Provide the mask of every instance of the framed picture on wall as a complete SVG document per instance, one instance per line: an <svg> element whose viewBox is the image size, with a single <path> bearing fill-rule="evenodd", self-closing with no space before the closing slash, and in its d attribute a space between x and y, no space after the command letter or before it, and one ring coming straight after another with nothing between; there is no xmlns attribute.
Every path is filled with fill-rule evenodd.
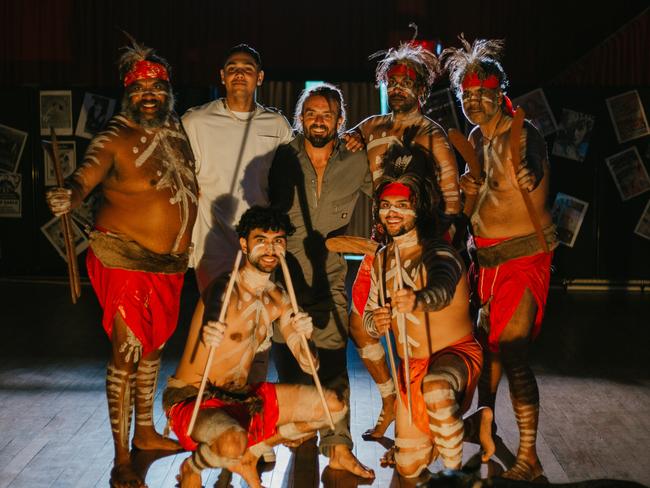
<svg viewBox="0 0 650 488"><path fill-rule="evenodd" d="M637 90L633 90L616 96L606 99L607 106L614 128L618 142L622 143L645 136L650 134L650 129L642 103Z"/></svg>
<svg viewBox="0 0 650 488"><path fill-rule="evenodd" d="M20 218L22 215L22 178L20 174L4 173L0 173L0 218Z"/></svg>
<svg viewBox="0 0 650 488"><path fill-rule="evenodd" d="M650 240L650 199L646 205L644 210L638 222L634 231L636 234L646 239Z"/></svg>
<svg viewBox="0 0 650 488"><path fill-rule="evenodd" d="M76 141L58 141L59 155L63 177L65 178L73 173L76 168ZM56 177L54 170L54 166L51 155L51 143L47 141L44 144L44 177L46 186L53 186L57 184Z"/></svg>
<svg viewBox="0 0 650 488"><path fill-rule="evenodd" d="M18 171L18 167L24 149L28 134L15 128L0 124L0 170L6 172L15 173Z"/></svg>
<svg viewBox="0 0 650 488"><path fill-rule="evenodd" d="M625 201L650 190L650 178L636 147L632 147L606 158L606 162L622 200Z"/></svg>
<svg viewBox="0 0 650 488"><path fill-rule="evenodd" d="M72 106L72 98L71 91L67 90L60 91L40 91L40 127L41 135L50 135L50 127L53 127L57 135L73 135Z"/></svg>
<svg viewBox="0 0 650 488"><path fill-rule="evenodd" d="M595 117L591 115L582 113L567 109L563 109L563 116L556 135L552 150L553 155L577 161L584 161L588 150L590 137L594 125Z"/></svg>
<svg viewBox="0 0 650 488"><path fill-rule="evenodd" d="M65 243L60 217L54 217L40 228L47 239L57 252L62 259L67 262L66 256ZM80 254L87 248L89 244L88 240L79 227L71 219L72 232L74 236L73 243L74 243L76 255Z"/></svg>
<svg viewBox="0 0 650 488"><path fill-rule="evenodd" d="M460 129L456 111L456 105L449 89L445 89L434 92L430 94L425 103L423 109L424 114L436 122L447 132L451 128Z"/></svg>
<svg viewBox="0 0 650 488"><path fill-rule="evenodd" d="M116 101L113 99L99 95L86 92L78 120L75 132L76 136L90 139L98 132L103 129L106 124L112 117Z"/></svg>
<svg viewBox="0 0 650 488"><path fill-rule="evenodd" d="M587 211L589 203L563 193L558 193L552 208L552 217L557 229L558 241L568 247L573 247Z"/></svg>
<svg viewBox="0 0 650 488"><path fill-rule="evenodd" d="M557 124L544 93L542 89L539 88L513 99L513 108L520 106L524 109L526 116L541 133L545 137L553 133L557 130Z"/></svg>

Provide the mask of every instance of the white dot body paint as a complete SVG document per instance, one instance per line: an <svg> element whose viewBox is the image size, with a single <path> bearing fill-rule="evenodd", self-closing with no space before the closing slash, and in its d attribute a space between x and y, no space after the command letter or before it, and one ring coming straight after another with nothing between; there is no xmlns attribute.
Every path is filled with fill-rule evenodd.
<svg viewBox="0 0 650 488"><path fill-rule="evenodd" d="M134 154L137 154L139 151L140 150L136 147L133 147L132 150Z"/></svg>

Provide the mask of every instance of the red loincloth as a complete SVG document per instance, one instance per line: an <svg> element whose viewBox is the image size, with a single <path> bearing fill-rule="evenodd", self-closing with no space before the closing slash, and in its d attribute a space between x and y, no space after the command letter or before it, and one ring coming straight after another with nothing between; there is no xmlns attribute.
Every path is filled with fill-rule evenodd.
<svg viewBox="0 0 650 488"><path fill-rule="evenodd" d="M447 354L455 354L464 361L467 368L468 375L464 392L460 396L460 416L469 409L482 368L483 360L482 348L471 333L456 342L435 353L431 357L423 359L409 357L409 364L413 423L419 430L432 438L434 434L430 431L428 414L423 396L422 385L423 380L428 371L429 365L442 355ZM398 373L399 392L405 408L407 404L407 395L404 376L404 361L402 361Z"/></svg>
<svg viewBox="0 0 650 488"><path fill-rule="evenodd" d="M550 270L553 253L540 252L533 255L509 260L493 268L480 267L478 278L478 290L481 303L485 304L492 296L489 306L489 318L490 328L488 340L488 346L491 352L498 352L500 336L513 315L526 289L530 290L537 304L537 311L531 335L533 339L539 334L550 282ZM475 235L474 240L477 247L481 248L495 245L507 239L482 238Z"/></svg>
<svg viewBox="0 0 650 488"><path fill-rule="evenodd" d="M259 396L263 403L261 412L250 416L247 406L242 403L229 402L215 398L211 398L202 402L199 409L220 408L227 414L238 422L248 433L248 447L254 445L267 439L275 434L279 413L275 384L266 382L253 385L251 394ZM180 444L184 449L192 451L196 449L198 445L187 433L195 403L196 397L175 404L166 412L169 420L169 425L176 435Z"/></svg>
<svg viewBox="0 0 650 488"><path fill-rule="evenodd" d="M371 285L371 271L375 257L375 255L365 255L360 265L354 282L352 286L352 301L354 306L353 309L359 315L363 316Z"/></svg>
<svg viewBox="0 0 650 488"><path fill-rule="evenodd" d="M157 349L169 339L177 326L180 304L180 297L185 273L168 274L147 272L105 267L96 256L91 249L88 249L86 263L88 274L103 311L102 324L110 340L115 316L119 312L126 324L143 346L142 356L146 356Z"/></svg>

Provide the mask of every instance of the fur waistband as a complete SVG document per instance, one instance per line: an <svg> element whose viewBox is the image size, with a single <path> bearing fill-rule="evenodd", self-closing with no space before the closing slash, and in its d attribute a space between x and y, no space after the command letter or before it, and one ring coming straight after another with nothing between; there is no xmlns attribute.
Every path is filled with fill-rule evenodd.
<svg viewBox="0 0 650 488"><path fill-rule="evenodd" d="M156 273L171 274L184 273L188 266L189 252L178 254L159 254L146 249L134 241L125 239L120 235L94 230L89 235L90 245L93 252L105 267Z"/></svg>
<svg viewBox="0 0 650 488"><path fill-rule="evenodd" d="M535 255L543 251L535 233L528 235L506 240L497 244L486 247L479 247L476 249L479 265L485 268L492 268L510 260ZM552 250L556 248L558 244L557 235L555 225L551 225L543 229L544 236L549 249Z"/></svg>

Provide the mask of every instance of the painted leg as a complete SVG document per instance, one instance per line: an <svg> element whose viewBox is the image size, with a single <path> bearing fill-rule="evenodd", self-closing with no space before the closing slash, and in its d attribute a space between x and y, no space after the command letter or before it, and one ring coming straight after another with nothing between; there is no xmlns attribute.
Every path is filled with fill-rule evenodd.
<svg viewBox="0 0 650 488"><path fill-rule="evenodd" d="M394 466L400 475L406 478L418 478L432 461L437 457L437 453L428 435L422 432L414 425L409 425L408 418L408 412L406 408L402 403L398 401L396 407L395 445L385 453L380 462L384 466Z"/></svg>

